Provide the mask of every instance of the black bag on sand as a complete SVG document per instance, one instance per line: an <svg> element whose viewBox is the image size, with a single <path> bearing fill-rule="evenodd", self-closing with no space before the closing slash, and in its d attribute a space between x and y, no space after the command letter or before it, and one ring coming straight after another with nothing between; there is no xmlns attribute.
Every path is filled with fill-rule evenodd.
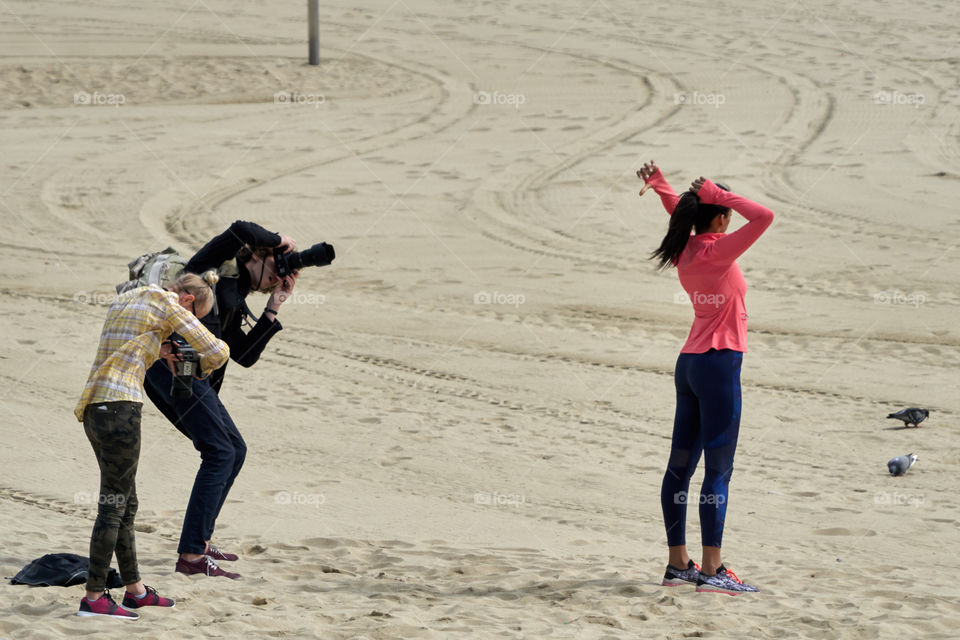
<svg viewBox="0 0 960 640"><path fill-rule="evenodd" d="M88 576L89 558L69 553L46 554L32 561L21 570L11 581L12 585L49 586L72 586L85 583ZM118 588L123 586L121 579L117 571L111 567L108 573L106 584L106 588Z"/></svg>

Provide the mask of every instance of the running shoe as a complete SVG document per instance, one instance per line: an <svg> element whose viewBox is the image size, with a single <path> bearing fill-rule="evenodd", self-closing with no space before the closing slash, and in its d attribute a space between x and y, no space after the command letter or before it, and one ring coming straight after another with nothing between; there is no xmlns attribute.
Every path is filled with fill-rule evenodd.
<svg viewBox="0 0 960 640"><path fill-rule="evenodd" d="M188 575L199 574L203 574L209 576L221 576L236 580L243 577L239 574L226 571L219 567L216 561L209 556L205 555L198 560L194 561L188 561L179 557L174 571Z"/></svg>
<svg viewBox="0 0 960 640"><path fill-rule="evenodd" d="M721 565L718 569L716 575L710 576L701 573L697 582L696 592L718 593L722 593L730 595L737 595L742 593L759 592L758 588L744 583L731 571Z"/></svg>
<svg viewBox="0 0 960 640"><path fill-rule="evenodd" d="M140 598L129 592L125 593L122 603L123 607L129 609L134 609L146 606L153 606L175 608L175 601L171 599L159 596L156 590L149 586L145 586L146 592L144 596Z"/></svg>
<svg viewBox="0 0 960 640"><path fill-rule="evenodd" d="M214 545L208 545L204 554L216 560L221 561L236 561L239 559L238 555L224 552Z"/></svg>
<svg viewBox="0 0 960 640"><path fill-rule="evenodd" d="M97 600L91 601L84 597L81 600L80 606L76 615L82 617L104 616L133 621L139 619L139 614L128 610L114 602L108 591L105 591Z"/></svg>
<svg viewBox="0 0 960 640"><path fill-rule="evenodd" d="M697 584L700 574L700 566L689 559L687 569L679 569L668 564L665 573L662 584L664 586L679 586L685 584Z"/></svg>

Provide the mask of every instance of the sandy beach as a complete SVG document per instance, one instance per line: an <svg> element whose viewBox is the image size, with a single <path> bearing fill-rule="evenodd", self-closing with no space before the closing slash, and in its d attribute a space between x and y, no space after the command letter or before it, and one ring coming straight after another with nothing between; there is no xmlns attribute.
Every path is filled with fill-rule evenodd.
<svg viewBox="0 0 960 640"><path fill-rule="evenodd" d="M306 65L306 6L249 0L91 1L0 0L0 218L3 228L0 286L0 434L0 575L7 578L43 553L87 553L99 477L91 447L72 413L88 374L107 307L133 256L171 246L188 256L239 218L294 237L301 248L326 240L338 249L332 266L305 270L279 317L284 327L253 369L230 363L221 396L247 441L249 455L218 521L215 543L240 555L241 582L173 573L180 525L200 456L148 401L144 407L136 540L144 581L179 601L174 611L146 610L135 624L74 616L84 588L1 586L0 640L86 637L199 638L956 638L960 624L958 467L960 259L960 9L943 2L666 3L373 0L321 4L321 65ZM672 269L659 273L647 258L666 231L667 217L654 193L638 198L637 168L652 158L678 191L702 174L775 211L776 222L738 262L749 285L749 349L743 364L743 416L724 539L725 563L763 592L734 598L659 586L667 556L659 495L674 413L673 367L694 315ZM909 405L931 409L921 429L905 429L885 415ZM887 474L886 460L914 451L920 460L903 478ZM691 509L687 540L699 561L699 519ZM254 293L249 306L258 313L267 297Z"/></svg>

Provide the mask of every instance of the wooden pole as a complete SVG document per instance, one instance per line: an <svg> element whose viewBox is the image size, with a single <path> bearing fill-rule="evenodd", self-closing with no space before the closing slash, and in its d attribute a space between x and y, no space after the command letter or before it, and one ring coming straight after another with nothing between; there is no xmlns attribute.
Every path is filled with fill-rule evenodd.
<svg viewBox="0 0 960 640"><path fill-rule="evenodd" d="M309 64L315 66L320 64L319 26L319 17L318 0L307 0L308 4L309 51Z"/></svg>

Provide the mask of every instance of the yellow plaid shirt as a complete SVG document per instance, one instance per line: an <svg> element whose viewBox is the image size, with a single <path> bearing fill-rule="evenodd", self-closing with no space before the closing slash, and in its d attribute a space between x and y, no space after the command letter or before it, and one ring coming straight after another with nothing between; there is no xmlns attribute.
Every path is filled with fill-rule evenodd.
<svg viewBox="0 0 960 640"><path fill-rule="evenodd" d="M193 314L180 306L177 294L165 291L154 285L134 289L121 295L110 305L102 331L97 353L84 390L74 412L78 420L82 421L85 407L91 403L117 401L142 402L144 377L147 369L158 359L161 343L174 332L183 337L201 356L200 365L202 372L206 373L222 366L229 359L229 347L206 329Z"/></svg>

